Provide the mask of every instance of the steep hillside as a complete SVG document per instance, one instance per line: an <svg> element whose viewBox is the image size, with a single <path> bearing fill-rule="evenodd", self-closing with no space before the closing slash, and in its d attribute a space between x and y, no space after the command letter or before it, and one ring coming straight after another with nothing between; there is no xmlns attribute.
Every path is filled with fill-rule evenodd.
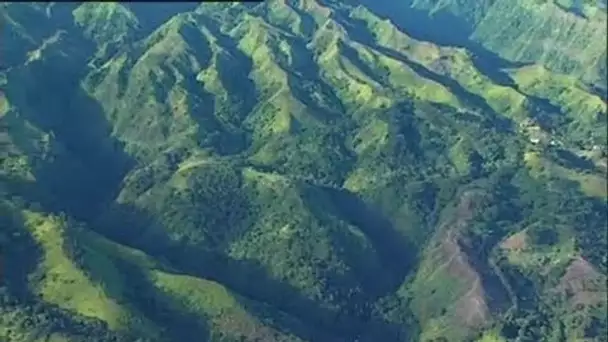
<svg viewBox="0 0 608 342"><path fill-rule="evenodd" d="M551 0L529 1L485 0L481 1L455 0L440 1L432 0L410 0L394 6L390 1L364 1L364 3L392 19L403 27L421 37L438 41L443 44L466 46L479 54L488 50L510 61L524 63L539 63L554 71L571 75L597 87L603 95L606 91L607 74L606 63L607 54L606 33L606 2L594 0ZM400 12L395 10L395 6L399 7Z"/></svg>
<svg viewBox="0 0 608 342"><path fill-rule="evenodd" d="M586 44L605 34L606 15L587 2L579 13L569 3L529 1L417 1L400 4L306 0L293 1L271 0L261 3L150 4L134 3L0 4L3 27L0 111L0 311L0 341L403 341L601 341L606 334L606 280L607 104L597 89L604 79L606 46ZM391 13L404 13L410 24ZM445 25L419 26L445 20Z"/></svg>

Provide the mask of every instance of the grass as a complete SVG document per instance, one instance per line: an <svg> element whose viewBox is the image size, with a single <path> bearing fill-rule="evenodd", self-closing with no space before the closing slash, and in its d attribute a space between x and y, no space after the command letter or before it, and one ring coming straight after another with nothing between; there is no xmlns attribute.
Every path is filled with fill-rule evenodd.
<svg viewBox="0 0 608 342"><path fill-rule="evenodd" d="M86 3L77 7L72 13L75 23L83 28L86 35L94 38L102 42L110 42L116 39L121 39L133 29L138 27L139 23L137 17L124 6L118 3L110 3L98 4Z"/></svg>
<svg viewBox="0 0 608 342"><path fill-rule="evenodd" d="M355 193L363 194L372 189L376 186L380 184L383 179L385 175L380 173L376 170L369 168L362 167L354 170L348 175L348 177L344 183L343 187Z"/></svg>
<svg viewBox="0 0 608 342"><path fill-rule="evenodd" d="M380 85L371 79L363 72L356 67L349 59L342 56L339 51L338 47L334 45L320 56L319 63L324 73L324 78L337 89L338 96L344 99L344 103L352 107L367 108L377 108L390 106L392 102L387 95L380 91Z"/></svg>
<svg viewBox="0 0 608 342"><path fill-rule="evenodd" d="M440 337L449 337L449 340L458 341L466 340L466 333L463 333L460 327L454 327L454 323L450 321L449 316L444 316L440 317L435 317L430 319L424 327L422 332L420 336L420 341L432 341Z"/></svg>
<svg viewBox="0 0 608 342"><path fill-rule="evenodd" d="M494 331L490 331L484 333L481 338L480 338L475 342L507 342L507 340L501 336L498 332Z"/></svg>
<svg viewBox="0 0 608 342"><path fill-rule="evenodd" d="M244 168L243 173L244 179L254 185L260 186L261 188L270 189L280 192L286 190L290 185L290 181L284 176L277 174L261 172L255 170L251 168Z"/></svg>
<svg viewBox="0 0 608 342"><path fill-rule="evenodd" d="M104 238L97 234L87 230L79 232L80 237L85 241L90 249L102 254L101 258L111 262L111 260L106 256L110 255L114 259L123 261L136 266L140 269L145 270L149 270L158 268L162 268L158 261L143 252L142 251L121 245Z"/></svg>
<svg viewBox="0 0 608 342"><path fill-rule="evenodd" d="M452 314L451 307L467 292L469 284L460 279L450 275L445 267L447 261L440 255L441 251L436 250L424 258L416 275L407 291L412 294L412 307L422 327L422 340L442 336L450 336L454 337L459 336L464 332L463 327L454 326L447 323ZM445 286L445 284L450 284L450 286Z"/></svg>
<svg viewBox="0 0 608 342"><path fill-rule="evenodd" d="M490 78L476 69L470 56L461 50L455 49L446 52L448 57L441 61L437 59L423 61L427 66L432 68L430 63L437 62L446 64L444 70L447 70L446 76L455 80L469 92L482 98L495 112L508 117L516 117L522 114L525 96L512 88L494 83Z"/></svg>
<svg viewBox="0 0 608 342"><path fill-rule="evenodd" d="M30 281L34 291L46 302L84 316L98 319L108 324L109 328L116 331L123 331L154 338L158 337L158 327L130 305L126 300L124 285L124 275L115 267L115 262L126 262L136 266L145 271L158 267L157 263L142 252L112 242L88 230L69 226L62 219L52 216L47 216L31 211L25 211L26 225L31 232L32 236L42 249L43 257L34 273L30 275ZM68 251L74 245L81 251L79 261L75 261L73 252Z"/></svg>
<svg viewBox="0 0 608 342"><path fill-rule="evenodd" d="M289 87L287 72L279 61L286 52L288 57L291 52L285 50L286 44L279 36L277 32L273 32L264 21L255 17L247 16L238 29L246 32L239 41L238 46L241 51L251 59L253 65L249 77L254 83L258 92L258 104L252 111L250 121L254 124L256 139L273 135L289 134L298 119L308 120L307 107L296 98Z"/></svg>
<svg viewBox="0 0 608 342"><path fill-rule="evenodd" d="M403 57L419 63L430 70L437 70L436 64L445 64L439 73L456 81L468 91L483 98L495 112L511 117L521 115L525 97L512 88L495 84L493 81L476 69L469 55L463 49L439 47L426 42L413 40L400 31L389 20L381 20L368 10L361 7L350 13L353 17L364 21L373 35L378 45L395 52L403 54ZM377 60L390 70L392 84L402 86L406 85L418 97L425 100L450 105L456 108L461 108L462 106L452 92L443 85L435 83L423 77L416 75L406 66L387 56L382 56Z"/></svg>
<svg viewBox="0 0 608 342"><path fill-rule="evenodd" d="M154 270L151 275L155 284L158 288L174 297L178 300L183 302L186 307L203 317L209 316L218 319L221 314L226 314L243 313L236 299L222 286L216 283L209 281L185 275L177 275Z"/></svg>
<svg viewBox="0 0 608 342"><path fill-rule="evenodd" d="M450 150L450 156L453 164L457 172L461 175L465 175L469 174L471 166L470 161L470 155L472 152L472 147L471 143L466 140L466 138L462 138L458 140L458 141Z"/></svg>
<svg viewBox="0 0 608 342"><path fill-rule="evenodd" d="M561 227L561 229L557 227L553 229L559 234L558 242L550 246L528 246L522 249L512 250L507 253L507 260L511 263L529 271L536 272L543 274L547 274L550 269L567 265L576 255L576 249L575 242L567 227Z"/></svg>
<svg viewBox="0 0 608 342"><path fill-rule="evenodd" d="M601 40L606 33L605 15L592 18L584 18L576 16L555 6L540 6L532 1L521 0L508 2L498 2L488 8L481 21L474 28L473 39L479 42L494 52L507 59L528 62L533 60L541 63L556 71L571 74L583 79L589 78L587 74L593 67L602 62L602 55L606 50L605 45L593 43ZM591 81L601 81L592 77ZM512 43L505 44L506 40Z"/></svg>
<svg viewBox="0 0 608 342"><path fill-rule="evenodd" d="M560 166L561 165L550 164L551 172L557 176L566 179L577 182L580 187L582 192L589 196L606 200L608 197L608 185L606 177L601 175L579 172Z"/></svg>
<svg viewBox="0 0 608 342"><path fill-rule="evenodd" d="M584 85L574 77L570 76L553 73L540 65L536 65L517 69L511 72L513 78L523 92L527 94L543 98L563 109L567 114L577 119L587 123L594 123L596 113L602 113L606 115L607 107L605 102L596 95L585 89Z"/></svg>
<svg viewBox="0 0 608 342"><path fill-rule="evenodd" d="M356 152L360 154L367 152L372 152L386 144L389 136L389 124L385 121L380 119L372 118L369 123L360 129L358 133L354 138L355 143L353 143L353 147Z"/></svg>
<svg viewBox="0 0 608 342"><path fill-rule="evenodd" d="M608 184L605 177L597 174L577 171L563 167L542 156L541 152L527 151L524 155L524 161L527 166L535 177L546 177L550 175L569 180L574 181L578 183L582 192L589 196L601 199L606 199L608 196L608 192L607 188Z"/></svg>
<svg viewBox="0 0 608 342"><path fill-rule="evenodd" d="M271 305L296 292L303 304L280 306L295 316L313 316L327 308L356 316L374 300L377 292L390 292L402 282L399 294L410 298L426 337L450 336L457 340L466 333L455 316L455 305L467 292L476 271L460 264L445 268L449 249L431 250L426 240L435 225L422 221L440 211L451 195L442 190L469 176L475 151L481 156L480 173L491 175L497 165L519 165L503 154L524 152L524 162L538 179L553 176L578 181L583 191L594 197L605 197L606 180L551 163L543 151L505 145L518 133L495 131L494 114L515 122L530 115L524 108L530 96L550 99L584 127L590 126L595 112L606 107L579 82L543 69L517 69L511 74L521 89L499 84L476 67L472 57L465 49L444 47L412 39L393 24L360 7L349 16L337 10L329 17L333 5L304 0L298 7L278 1L259 5L251 11L237 5L206 11L173 17L149 36L91 65L83 86L101 104L99 115L114 148L134 158L134 166L122 195L124 208L133 204L158 224L139 240L150 255L114 243L84 228L75 228L54 217L26 211L28 227L43 253L38 267L31 277L32 288L43 300L80 315L97 318L117 330L158 332L163 322L148 322L149 312L140 312L141 297L134 298L120 266L130 265L143 275L151 299L162 299L171 313L209 325L212 338L224 334L234 339L256 337L262 340L293 340L260 315L259 307L237 293L267 291L259 295ZM344 198L327 199L319 184L346 188L383 215L388 230L395 228L414 240L423 257L416 274L404 281L398 259L384 253L373 235L384 229L371 220L348 224L350 218L330 207ZM123 39L137 30L138 19L121 4L84 5L73 13L84 34L100 41L98 57L111 41ZM181 268L181 248L170 249L172 269L151 255L156 243L167 243L165 236L192 249L207 248L237 266L255 264L249 271L266 279L243 280L240 270L208 270L215 281L200 278ZM1 166L17 174L35 173L52 162L42 157L45 131L11 123L8 134L19 151ZM563 236L558 245L513 253L509 261L535 270L552 261L564 262L575 252L571 236ZM67 101L42 117L51 121L58 112L90 113L89 109ZM367 297L368 284L384 282L384 275L396 279ZM244 137L237 148L214 152L214 148L232 144L237 133ZM1 121L14 120L8 105L0 103ZM369 31L359 37L352 28L365 20ZM57 133L57 141L70 141L70 128ZM113 233L132 228L128 222L109 228ZM487 332L480 341L502 341L492 332ZM59 44L46 44L44 52L55 53ZM219 160L229 159L230 173L220 167ZM275 296L265 287L280 282ZM108 198L125 183L118 179ZM212 20L211 11L230 20ZM456 267L466 268L460 277L453 275ZM32 82L28 92L44 91ZM281 317L277 310L269 309L268 317ZM26 68L45 67L44 63L33 63ZM71 122L67 115L55 127ZM243 169L243 160L257 166ZM323 98L332 101L330 111ZM409 186L424 183L420 190ZM413 108L398 105L410 102Z"/></svg>
<svg viewBox="0 0 608 342"><path fill-rule="evenodd" d="M152 271L149 276L160 293L164 293L176 309L187 312L206 322L209 326L209 338L215 340L219 338L228 338L232 340L255 339L267 341L302 341L292 335L275 330L266 322L261 321L247 310L244 306L244 299L237 296L218 283L186 275L181 275L158 271Z"/></svg>
<svg viewBox="0 0 608 342"><path fill-rule="evenodd" d="M4 94L0 92L0 118L2 118L10 109L10 104Z"/></svg>
<svg viewBox="0 0 608 342"><path fill-rule="evenodd" d="M270 24L277 27L283 28L297 35L302 36L306 34L304 19L295 11L288 5L284 3L280 2L271 2L268 7L268 15L267 17Z"/></svg>
<svg viewBox="0 0 608 342"><path fill-rule="evenodd" d="M335 89L337 94L347 106L357 108L376 108L387 107L391 105L392 101L388 95L381 90L383 87L377 81L364 71L359 68L361 61L358 56L347 56L343 54L344 48L342 45L348 43L339 38L345 34L338 23L329 21L317 34L314 41L314 48L318 54L317 62L321 70L322 77ZM364 56L366 52L360 52Z"/></svg>
<svg viewBox="0 0 608 342"><path fill-rule="evenodd" d="M377 59L379 67L384 68L388 71L388 76L390 83L394 88L399 90L403 94L411 93L421 100L448 105L457 108L461 106L458 98L448 89L444 85L429 79L422 77L414 72L409 66L393 58L387 56L379 55Z"/></svg>
<svg viewBox="0 0 608 342"><path fill-rule="evenodd" d="M225 100L228 95L226 88L224 87L220 73L217 63L221 63L217 59L226 58L222 55L226 54L224 51L217 47L214 43L212 46L213 54L208 67L200 71L197 76L197 80L203 83L207 91L215 95L216 101L219 99Z"/></svg>
<svg viewBox="0 0 608 342"><path fill-rule="evenodd" d="M388 20L381 19L372 12L363 6L359 6L352 11L349 16L355 19L361 20L366 24L367 28L372 34L375 40L382 46L396 46L398 50L407 48L411 40L410 38L398 29Z"/></svg>
<svg viewBox="0 0 608 342"><path fill-rule="evenodd" d="M43 256L32 278L35 290L46 301L82 315L97 318L107 323L111 329L126 329L129 312L118 303L115 299L110 297L104 286L91 280L79 266L75 264L66 250L66 242L67 226L58 218L46 216L33 212L25 212L26 223L31 232L33 237L43 250ZM94 263L104 268L109 266L106 259L97 259ZM118 282L113 286L120 286Z"/></svg>

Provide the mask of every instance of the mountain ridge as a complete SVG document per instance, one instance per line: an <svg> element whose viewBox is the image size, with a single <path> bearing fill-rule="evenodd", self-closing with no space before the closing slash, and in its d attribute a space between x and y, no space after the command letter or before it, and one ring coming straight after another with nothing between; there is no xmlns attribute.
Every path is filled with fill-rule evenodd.
<svg viewBox="0 0 608 342"><path fill-rule="evenodd" d="M478 10L469 20L481 27L466 45L425 39L400 20L388 20L378 4L304 0L240 4L183 4L171 9L161 4L3 4L0 10L12 36L3 46L7 69L2 70L4 107L0 119L0 203L4 260L28 266L21 272L10 267L2 292L9 318L0 322L0 336L8 341L77 341L92 337L100 341L174 341L195 336L211 341L513 341L519 338L546 341L586 338L600 342L606 328L602 281L606 277L605 190L606 101L595 90L602 73L561 72L560 57L533 56L534 65L483 41L490 21L480 13L511 4L497 0L476 6L462 0L457 7ZM392 6L393 12L416 18L429 9L439 15L450 8L430 8L431 1ZM520 0L510 13L524 17L541 5ZM572 18L574 25L605 23L605 16ZM594 284L591 291L572 280L579 271ZM559 21L563 14L550 12L545 19ZM48 325L20 324L20 317Z"/></svg>

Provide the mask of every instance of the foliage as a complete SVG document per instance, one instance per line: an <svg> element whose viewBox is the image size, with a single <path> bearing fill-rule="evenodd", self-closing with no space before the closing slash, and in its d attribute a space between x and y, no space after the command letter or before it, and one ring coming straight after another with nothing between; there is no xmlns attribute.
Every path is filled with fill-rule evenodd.
<svg viewBox="0 0 608 342"><path fill-rule="evenodd" d="M605 151L606 104L595 88L601 78L594 64L606 49L586 42L605 31L595 28L606 19L585 6L584 16L573 16L572 4L530 1L444 1L443 7L427 0L396 4L305 0L288 2L271 0L263 3L213 4L1 4L0 13L8 34L2 48L13 49L1 72L0 123L0 268L0 339L11 341L184 341L195 337L211 341L553 341L583 339L601 342L607 328L605 303L607 263ZM586 45L581 54L552 50L541 44L546 41ZM512 65L480 48L475 41L509 59L535 62L533 66ZM385 17L411 5L418 9L407 13L408 25ZM444 23L458 23L447 36Z"/></svg>

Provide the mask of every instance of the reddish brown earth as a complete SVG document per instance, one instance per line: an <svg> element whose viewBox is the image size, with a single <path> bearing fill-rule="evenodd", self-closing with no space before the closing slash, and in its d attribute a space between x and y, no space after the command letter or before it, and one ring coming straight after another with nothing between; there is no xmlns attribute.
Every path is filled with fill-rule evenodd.
<svg viewBox="0 0 608 342"><path fill-rule="evenodd" d="M220 331L227 331L238 332L238 334L234 334L233 337L240 338L246 337L254 341L259 341L278 342L284 340L278 332L273 329L263 325L259 324L253 320L241 317L228 316L220 322L219 327Z"/></svg>
<svg viewBox="0 0 608 342"><path fill-rule="evenodd" d="M561 279L558 289L561 293L565 294L571 304L575 306L580 305L592 305L606 302L608 293L607 289L606 276L602 274L597 270L586 260L581 257L577 257L568 266L564 275Z"/></svg>
<svg viewBox="0 0 608 342"><path fill-rule="evenodd" d="M508 303L508 295L498 277L494 274L488 262L478 255L476 249L464 235L463 231L475 216L475 208L479 202L485 200L482 193L470 191L463 194L461 199L452 217L446 219L440 228L444 234L438 247L441 259L446 261L439 268L449 273L451 277L459 280L468 290L454 305L452 314L457 324L464 325L472 328L481 326L487 323L492 315L503 308L505 303Z"/></svg>
<svg viewBox="0 0 608 342"><path fill-rule="evenodd" d="M518 251L525 250L528 245L528 238L526 232L522 231L510 236L501 243L500 247L505 250L512 251Z"/></svg>

